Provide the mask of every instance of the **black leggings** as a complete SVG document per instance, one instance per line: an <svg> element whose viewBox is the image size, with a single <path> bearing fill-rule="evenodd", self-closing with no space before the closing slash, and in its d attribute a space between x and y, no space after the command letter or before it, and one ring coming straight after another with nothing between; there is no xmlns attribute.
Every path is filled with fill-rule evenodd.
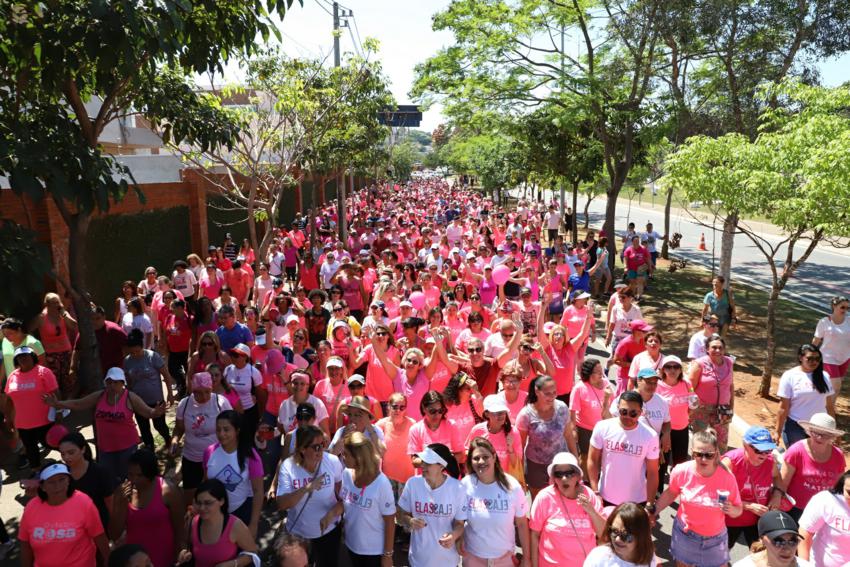
<svg viewBox="0 0 850 567"><path fill-rule="evenodd" d="M382 555L362 555L355 553L348 548L348 552L350 559L351 567L381 567L381 563Z"/></svg>
<svg viewBox="0 0 850 567"><path fill-rule="evenodd" d="M187 388L186 379L186 373L188 366L188 361L189 353L188 352L168 352L168 369L178 389L178 397L181 399L186 396L186 393L191 391L191 388Z"/></svg>
<svg viewBox="0 0 850 567"><path fill-rule="evenodd" d="M748 526L727 526L728 545L729 549L733 548L740 535L743 534L745 542L748 548L752 545L752 543L759 539L757 526L756 524Z"/></svg>
<svg viewBox="0 0 850 567"><path fill-rule="evenodd" d="M25 449L27 458L32 468L35 469L39 467L41 460L39 444L47 449L46 434L53 424L44 424L46 425L28 429L18 429L19 436Z"/></svg>
<svg viewBox="0 0 850 567"><path fill-rule="evenodd" d="M689 430L687 427L680 430L671 430L671 450L664 453L664 457L665 461L661 471L659 488L663 489L669 477L669 473L675 465L688 461L690 457L688 450L689 444Z"/></svg>
<svg viewBox="0 0 850 567"><path fill-rule="evenodd" d="M342 530L340 523L335 528L326 534L317 538L310 540L310 558L315 567L336 567L339 563L339 552Z"/></svg>
<svg viewBox="0 0 850 567"><path fill-rule="evenodd" d="M154 441L150 426L150 419L136 413L135 416L143 443L150 448L154 448ZM170 445L171 439L169 429L164 415L153 418L153 423L156 430L164 439L166 446ZM154 406L155 403L147 405Z"/></svg>

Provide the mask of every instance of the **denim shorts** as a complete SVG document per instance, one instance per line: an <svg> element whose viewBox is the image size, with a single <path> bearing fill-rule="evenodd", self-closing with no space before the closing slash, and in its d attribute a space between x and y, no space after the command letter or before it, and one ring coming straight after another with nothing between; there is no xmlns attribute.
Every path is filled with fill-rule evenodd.
<svg viewBox="0 0 850 567"><path fill-rule="evenodd" d="M727 532L725 526L722 532L713 536L702 536L693 532L684 530L682 523L677 516L674 521L670 548L671 556L677 561L698 567L725 567L730 561Z"/></svg>

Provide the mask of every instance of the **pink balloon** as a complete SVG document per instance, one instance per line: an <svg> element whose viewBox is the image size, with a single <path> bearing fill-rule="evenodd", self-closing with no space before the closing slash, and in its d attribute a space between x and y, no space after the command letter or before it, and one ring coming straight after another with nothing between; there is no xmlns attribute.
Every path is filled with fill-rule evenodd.
<svg viewBox="0 0 850 567"><path fill-rule="evenodd" d="M425 306L426 298L424 293L418 291L410 294L409 300L415 309L420 310Z"/></svg>
<svg viewBox="0 0 850 567"><path fill-rule="evenodd" d="M492 273L492 277L494 281L497 285L501 285L505 284L508 280L510 276L510 270L506 265L502 264L496 267L495 267Z"/></svg>
<svg viewBox="0 0 850 567"><path fill-rule="evenodd" d="M70 432L64 425L60 424L54 424L48 431L46 435L46 440L48 445L53 448L58 448L62 438Z"/></svg>

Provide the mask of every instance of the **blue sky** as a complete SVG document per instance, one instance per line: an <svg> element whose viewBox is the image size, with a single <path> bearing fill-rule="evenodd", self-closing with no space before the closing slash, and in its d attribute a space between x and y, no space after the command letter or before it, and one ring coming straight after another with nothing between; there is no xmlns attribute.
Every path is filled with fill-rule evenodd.
<svg viewBox="0 0 850 567"><path fill-rule="evenodd" d="M342 5L352 10L361 39L368 37L377 38L382 46L378 55L391 82L391 89L399 104L409 103L408 93L414 77L414 65L424 60L452 42L452 35L447 32L434 32L431 28L431 16L449 4L449 0L346 0ZM303 0L303 7L295 3L288 17L284 17L281 27L285 49L291 55L327 56L332 51L332 17L325 11L331 0ZM840 58L822 63L821 69L825 85L835 86L850 79L850 53ZM424 114L421 128L429 132L442 121L440 107L436 106ZM348 30L342 30L341 45L343 51L353 51L354 45Z"/></svg>

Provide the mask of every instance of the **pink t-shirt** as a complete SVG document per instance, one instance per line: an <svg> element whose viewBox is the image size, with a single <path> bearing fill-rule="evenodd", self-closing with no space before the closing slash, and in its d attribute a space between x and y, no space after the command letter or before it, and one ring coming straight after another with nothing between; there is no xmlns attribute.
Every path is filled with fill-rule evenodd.
<svg viewBox="0 0 850 567"><path fill-rule="evenodd" d="M671 422L671 428L674 430L681 430L687 428L689 424L689 403L690 387L688 382L683 379L673 386L667 385L663 380L659 380L656 392L660 397L666 401L669 407Z"/></svg>
<svg viewBox="0 0 850 567"><path fill-rule="evenodd" d="M551 485L543 489L534 500L531 509L529 525L530 529L539 533L538 556L540 567L562 567L568 565L580 565L596 544L596 536L591 519L577 501L560 496L555 486ZM601 514L602 504L600 498L582 485L580 489L589 498L595 510Z"/></svg>
<svg viewBox="0 0 850 567"><path fill-rule="evenodd" d="M556 349L550 344L546 349L546 353L551 360L555 368L554 378L557 388L557 395L561 396L569 393L573 390L575 379L575 351L572 345L568 343L561 349Z"/></svg>
<svg viewBox="0 0 850 567"><path fill-rule="evenodd" d="M602 405L604 401L605 393L604 389L598 389L594 387L588 382L579 382L574 387L570 397L570 404L569 408L572 412L576 412L576 425L586 430L592 431L594 427L602 418Z"/></svg>
<svg viewBox="0 0 850 567"><path fill-rule="evenodd" d="M321 400L324 404L331 421L331 431L336 431L336 426L335 419L336 409L343 399L350 396L349 390L345 381L341 381L339 385L335 387L332 385L329 378L324 378L316 383L313 393L313 396Z"/></svg>
<svg viewBox="0 0 850 567"><path fill-rule="evenodd" d="M366 354L366 360L368 364L366 375L366 394L382 402L388 401L389 397L393 392L392 378L385 371L382 364L373 350L372 345L368 345L364 350ZM398 359L398 351L395 346L390 346L385 353L388 359Z"/></svg>
<svg viewBox="0 0 850 567"><path fill-rule="evenodd" d="M456 346L460 351L466 352L467 344L470 338L477 338L484 342L492 333L482 326L481 332L475 333L469 328L462 330L458 336L456 342Z"/></svg>
<svg viewBox="0 0 850 567"><path fill-rule="evenodd" d="M728 452L723 456L730 460L731 470L739 487L742 502L754 502L766 506L770 497L773 484L774 459L772 455L768 456L760 466L754 468L747 460L744 448L738 448ZM759 517L752 512L745 510L736 519L726 515L725 522L727 526L751 526L757 524Z"/></svg>
<svg viewBox="0 0 850 567"><path fill-rule="evenodd" d="M412 461L407 451L408 445L409 431L415 422L411 417L405 417L401 426L394 426L391 418L387 417L381 419L374 425L384 433L384 441L386 448L382 461L382 470L387 477L400 483L404 483L415 473Z"/></svg>
<svg viewBox="0 0 850 567"><path fill-rule="evenodd" d="M6 384L5 391L11 399L15 407L15 426L19 429L30 429L49 424L48 414L50 407L44 403L42 396L58 389L58 384L55 376L51 370L41 365L36 365L29 371L25 373L18 369L11 373Z"/></svg>
<svg viewBox="0 0 850 567"><path fill-rule="evenodd" d="M729 491L729 503L736 506L741 506L741 499L735 477L721 466L709 477L704 477L696 471L695 461L689 461L675 466L670 475L670 490L679 495L679 503L677 517L682 523L685 529L706 537L715 536L725 530L725 516L718 502L718 491Z"/></svg>
<svg viewBox="0 0 850 567"><path fill-rule="evenodd" d="M510 419L515 424L520 412L525 405L528 395L526 391L519 390L516 400L512 403L507 401L503 391L497 394L503 399L508 407Z"/></svg>
<svg viewBox="0 0 850 567"><path fill-rule="evenodd" d="M817 494L812 498L799 521L799 527L814 535L810 559L813 565L822 566L843 566L850 565L850 507L843 496L824 491Z"/></svg>
<svg viewBox="0 0 850 567"><path fill-rule="evenodd" d="M569 337L574 338L580 334L585 322L588 317L592 317L592 312L585 306L581 308L577 308L573 305L568 306L561 317L560 324L567 328Z"/></svg>
<svg viewBox="0 0 850 567"><path fill-rule="evenodd" d="M642 265L646 264L651 255L645 247L641 246L636 249L632 245L625 249L623 255L624 261L628 270L635 271Z"/></svg>
<svg viewBox="0 0 850 567"><path fill-rule="evenodd" d="M458 405L449 405L446 417L454 428L458 430L459 439L465 440L476 423L468 402ZM483 410L478 400L473 400L478 415L482 417Z"/></svg>
<svg viewBox="0 0 850 567"><path fill-rule="evenodd" d="M87 495L77 489L66 502L59 506L51 506L37 497L30 500L27 504L20 522L18 538L31 546L36 560L35 567L51 567L60 565L64 567L90 567L96 564L96 548L93 539L105 532L96 507Z"/></svg>
<svg viewBox="0 0 850 567"><path fill-rule="evenodd" d="M845 470L845 460L841 449L833 446L831 455L827 463L819 463L813 460L807 449L807 440L802 440L793 444L784 454L784 462L795 468L795 473L787 489L787 493L796 500L796 508L805 509L810 499L818 492L831 489Z"/></svg>
<svg viewBox="0 0 850 567"><path fill-rule="evenodd" d="M448 420L444 418L436 431L433 431L425 425L424 420L421 420L412 425L409 432L407 448L407 454L412 455L421 451L430 444L435 443L440 443L446 445L454 453L458 453L463 451L463 439L459 434L458 429L452 426Z"/></svg>
<svg viewBox="0 0 850 567"><path fill-rule="evenodd" d="M506 435L502 430L494 434L489 432L486 421L473 426L466 438L464 450L467 450L472 440L476 437L482 437L489 440L495 449L503 470L505 471L509 470L510 461L507 444L508 435L511 437L512 449L521 463L523 456L521 438L516 427L511 427L511 433Z"/></svg>

